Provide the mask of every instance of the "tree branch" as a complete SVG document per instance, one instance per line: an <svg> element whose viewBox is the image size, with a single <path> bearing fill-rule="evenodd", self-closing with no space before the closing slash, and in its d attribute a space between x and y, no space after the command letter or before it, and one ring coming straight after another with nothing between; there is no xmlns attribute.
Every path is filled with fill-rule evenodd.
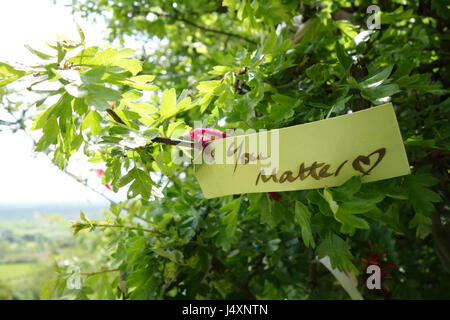
<svg viewBox="0 0 450 320"><path fill-rule="evenodd" d="M79 273L82 275L89 276L87 277L94 275L103 273L116 272L121 270L117 269L106 269L108 270L104 270L92 272L83 272Z"/></svg>
<svg viewBox="0 0 450 320"><path fill-rule="evenodd" d="M99 228L103 227L118 228L123 228L129 230L141 231L145 232L154 233L159 235L162 236L162 235L158 230L154 230L138 227L125 226L121 225L102 224L94 224L95 226Z"/></svg>
<svg viewBox="0 0 450 320"><path fill-rule="evenodd" d="M153 139L152 138L152 143L159 143L169 145L179 146L186 147L194 148L195 144L193 143L195 142L183 140L171 138L161 137L157 137ZM126 125L124 121L111 109L106 109L107 113L117 122L121 124Z"/></svg>
<svg viewBox="0 0 450 320"><path fill-rule="evenodd" d="M124 121L111 109L106 109L107 113L117 122L121 124L126 125Z"/></svg>
<svg viewBox="0 0 450 320"><path fill-rule="evenodd" d="M17 120L16 122L12 122L3 120L0 119L0 125L9 126L16 125L18 124Z"/></svg>
<svg viewBox="0 0 450 320"><path fill-rule="evenodd" d="M237 38L244 40L252 44L256 44L256 42L246 37L241 35L228 32L216 29L212 29L204 26L201 26L191 21L184 18L180 18L177 20L181 21L185 22L185 23L200 29L206 32L215 33Z"/></svg>
<svg viewBox="0 0 450 320"><path fill-rule="evenodd" d="M183 140L171 138L159 137L152 139L153 144L154 143L159 143L169 145L173 145L187 147L194 148L194 142L190 141Z"/></svg>
<svg viewBox="0 0 450 320"><path fill-rule="evenodd" d="M178 21L181 21L186 23L187 24L209 33L215 33L225 35L231 37L237 38L243 40L252 44L256 44L256 41L250 39L242 35L237 34L217 29L210 28L205 26L202 26L179 15L180 14L174 15L163 13L159 13L151 11L147 12L150 13L154 14L159 17L171 17Z"/></svg>

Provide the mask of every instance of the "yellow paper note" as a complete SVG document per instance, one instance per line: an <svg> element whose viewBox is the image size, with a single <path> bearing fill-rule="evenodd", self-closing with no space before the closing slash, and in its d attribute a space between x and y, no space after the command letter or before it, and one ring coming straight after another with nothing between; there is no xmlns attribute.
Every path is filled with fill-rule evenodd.
<svg viewBox="0 0 450 320"><path fill-rule="evenodd" d="M333 118L285 128L231 137L214 141L206 148L195 166L195 173L205 197L211 198L233 194L286 191L338 186L354 175L360 175L364 183L410 174L410 169L404 146L392 104L386 104L361 111Z"/></svg>

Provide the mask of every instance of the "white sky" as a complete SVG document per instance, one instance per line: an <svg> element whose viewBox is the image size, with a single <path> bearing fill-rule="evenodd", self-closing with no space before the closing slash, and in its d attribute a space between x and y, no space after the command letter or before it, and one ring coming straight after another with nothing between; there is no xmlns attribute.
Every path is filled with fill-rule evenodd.
<svg viewBox="0 0 450 320"><path fill-rule="evenodd" d="M84 204L93 204L105 201L102 197L89 190L66 175L53 166L45 155L37 155L32 152L32 143L29 137L23 132L12 133L7 131L0 131L0 204L19 203L76 202ZM26 64L34 61L32 56L24 47L25 43L37 49L46 49L45 41L54 43L57 33L71 39L80 39L69 7L64 7L64 4L72 1L58 1L55 6L51 0L0 0L0 61L22 62ZM89 178L89 184L96 189L116 200L124 197L115 194L105 188L95 174L88 169L102 167L97 164L86 163L85 160L72 163L69 167L70 171L84 178ZM102 45L105 22L88 23L81 19L76 19L86 33L86 41L88 45ZM10 120L5 117L4 110L0 110L0 119Z"/></svg>

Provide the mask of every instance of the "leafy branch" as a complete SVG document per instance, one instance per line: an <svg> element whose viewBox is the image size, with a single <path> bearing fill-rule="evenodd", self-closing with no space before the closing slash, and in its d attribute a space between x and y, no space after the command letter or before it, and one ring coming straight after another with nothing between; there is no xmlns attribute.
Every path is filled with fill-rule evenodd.
<svg viewBox="0 0 450 320"><path fill-rule="evenodd" d="M155 230L140 227L128 226L121 225L115 224L106 224L96 220L90 220L84 217L84 215L82 212L81 217L84 221L85 222L76 221L72 223L72 227L74 231L74 235L75 234L84 229L89 229L92 231L96 229L97 228L120 228L125 229L131 231L139 231L157 234L157 235L162 236L161 232L158 231L160 230L153 229Z"/></svg>
<svg viewBox="0 0 450 320"><path fill-rule="evenodd" d="M179 146L186 147L194 148L194 142L179 139L163 137L156 137L151 140L153 144L154 143L157 143L175 146ZM124 121L111 109L106 109L107 113L117 122L123 125L126 125Z"/></svg>

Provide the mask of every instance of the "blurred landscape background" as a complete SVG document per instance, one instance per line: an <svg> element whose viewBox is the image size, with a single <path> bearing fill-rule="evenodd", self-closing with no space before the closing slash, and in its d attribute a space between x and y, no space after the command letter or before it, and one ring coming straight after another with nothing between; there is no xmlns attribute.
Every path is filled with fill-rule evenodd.
<svg viewBox="0 0 450 320"><path fill-rule="evenodd" d="M89 217L96 219L102 218L102 205L86 205L75 203L29 203L25 205L15 204L0 204L0 300L11 299L39 299L41 289L45 282L55 277L53 266L55 260L74 259L89 252L96 253L91 243L87 245L87 232L73 237L70 220L78 220L81 208Z"/></svg>
<svg viewBox="0 0 450 320"><path fill-rule="evenodd" d="M56 277L54 266L55 261L76 260L78 256L96 252L91 239L97 235L80 234L73 236L70 221L79 219L81 209L89 217L94 219L103 218L102 209L108 208L109 203L98 194L93 192L56 168L45 155L37 155L33 153L33 139L39 138L39 134L33 131L26 132L20 131L13 132L7 128L0 128L0 179L0 300L9 299L39 299L42 288L45 282ZM34 63L34 59L23 44L28 44L40 49L45 49L45 41L53 42L57 35L53 25L58 24L58 32L69 38L79 37L70 6L72 1L30 0L6 0L0 2L0 41L8 44L0 49L0 60L13 62ZM87 164L83 157L73 163L69 170L86 181L94 189L114 199L121 198L101 185L101 180L91 169L100 169L94 164ZM89 31L88 43L99 44L103 43L104 22L100 18L96 22L77 19L84 30ZM30 92L20 98L31 102L36 98ZM0 115L5 119L11 120L6 112L0 108ZM24 21L33 21L33 28L25 27Z"/></svg>

